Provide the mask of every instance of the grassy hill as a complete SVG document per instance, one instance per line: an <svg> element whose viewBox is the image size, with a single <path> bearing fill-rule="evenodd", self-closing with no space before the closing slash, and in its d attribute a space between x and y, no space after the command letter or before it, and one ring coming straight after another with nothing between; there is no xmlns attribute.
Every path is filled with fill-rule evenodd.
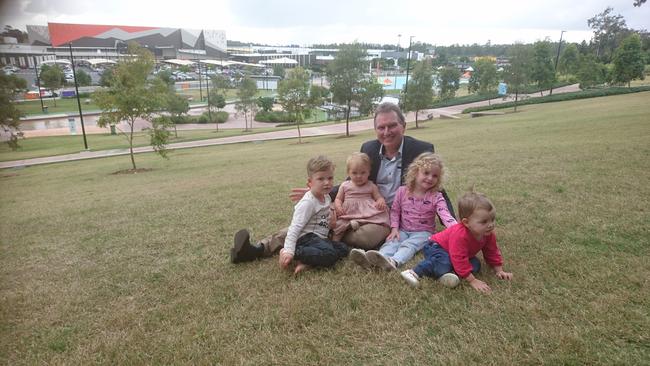
<svg viewBox="0 0 650 366"><path fill-rule="evenodd" d="M489 283L494 293L482 296L465 284L451 291L427 279L418 291L407 286L397 273L367 272L346 260L330 271L310 271L296 278L278 269L277 258L234 266L227 261L235 230L250 227L256 239L289 223L293 207L286 196L291 187L305 185L305 162L316 153L328 154L337 164L337 180L345 178L344 158L373 136L372 131L350 138L320 137L299 145L293 140L241 144L175 151L167 161L150 154L138 156L139 166L154 170L132 175L110 173L129 168L128 156L1 171L0 256L0 364L334 364L641 364L650 359L649 213L650 93L636 94L521 107L520 112L500 116L424 123L424 128L407 130L410 135L433 142L448 166L447 190L454 199L471 186L491 197L497 209L497 235L505 260L505 269L514 272L513 282L501 282L485 270L478 276Z"/></svg>

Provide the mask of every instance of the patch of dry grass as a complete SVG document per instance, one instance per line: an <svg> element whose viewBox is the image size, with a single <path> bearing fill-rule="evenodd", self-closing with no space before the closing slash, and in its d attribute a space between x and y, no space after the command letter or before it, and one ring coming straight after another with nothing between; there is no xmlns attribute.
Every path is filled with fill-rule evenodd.
<svg viewBox="0 0 650 366"><path fill-rule="evenodd" d="M227 262L233 234L240 227L250 227L257 238L289 223L292 207L286 196L290 187L304 184L304 166L311 155L324 152L338 164L337 179L343 179L345 157L373 135L369 132L350 138L327 137L308 139L309 144L275 141L175 151L167 162L151 154L138 155L139 166L154 169L142 174L110 174L128 167L128 159L119 157L4 171L2 176L0 266L0 362L4 364L392 364L643 364L650 358L648 223L650 133L648 93L521 107L519 113L455 121L430 121L410 135L434 142L450 170L447 190L454 198L472 185L492 198L497 208L499 241L506 260L506 268L515 274L514 282L503 282L486 273L479 275L495 289L492 295L481 296L466 285L451 291L427 279L419 291L406 286L397 273L364 272L346 260L330 271L313 271L296 278L279 270L275 259L237 265Z"/></svg>

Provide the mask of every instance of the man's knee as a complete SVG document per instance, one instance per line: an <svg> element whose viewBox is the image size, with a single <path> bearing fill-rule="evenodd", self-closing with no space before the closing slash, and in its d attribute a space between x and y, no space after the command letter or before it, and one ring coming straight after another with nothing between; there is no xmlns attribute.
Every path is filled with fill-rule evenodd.
<svg viewBox="0 0 650 366"><path fill-rule="evenodd" d="M344 236L343 240L348 246L368 250L377 248L383 242L390 232L389 228L383 225L371 224L365 224L355 231L350 231Z"/></svg>

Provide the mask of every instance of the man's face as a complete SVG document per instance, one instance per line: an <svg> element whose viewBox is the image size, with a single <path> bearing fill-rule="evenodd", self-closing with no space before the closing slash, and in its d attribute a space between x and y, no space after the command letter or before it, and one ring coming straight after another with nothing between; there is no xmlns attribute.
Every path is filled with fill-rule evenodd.
<svg viewBox="0 0 650 366"><path fill-rule="evenodd" d="M378 114L375 120L375 132L380 143L383 144L386 149L390 151L397 151L399 148L404 134L405 128L399 121L397 114L392 111Z"/></svg>

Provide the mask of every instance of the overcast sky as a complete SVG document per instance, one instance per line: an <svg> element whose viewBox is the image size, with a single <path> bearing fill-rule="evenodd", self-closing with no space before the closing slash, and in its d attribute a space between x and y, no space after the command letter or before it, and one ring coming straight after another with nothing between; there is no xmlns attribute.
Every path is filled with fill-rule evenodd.
<svg viewBox="0 0 650 366"><path fill-rule="evenodd" d="M592 34L586 21L609 6L614 7L614 13L623 15L629 28L650 29L650 2L640 7L633 7L633 0L588 0L583 1L563 0L499 0L487 1L473 0L455 1L375 0L369 1L339 0L314 1L300 0L155 0L0 0L0 26L8 25L25 30L27 24L45 25L49 22L118 25L135 25L161 27L225 30L227 39L276 45L295 44L306 46L316 43L364 42L396 44L401 39L401 46L408 46L409 36L414 36L414 40L438 45L484 43L490 40L493 44L521 42L529 43L548 37L557 41L561 30L567 30L563 39L574 42L590 39Z"/></svg>

